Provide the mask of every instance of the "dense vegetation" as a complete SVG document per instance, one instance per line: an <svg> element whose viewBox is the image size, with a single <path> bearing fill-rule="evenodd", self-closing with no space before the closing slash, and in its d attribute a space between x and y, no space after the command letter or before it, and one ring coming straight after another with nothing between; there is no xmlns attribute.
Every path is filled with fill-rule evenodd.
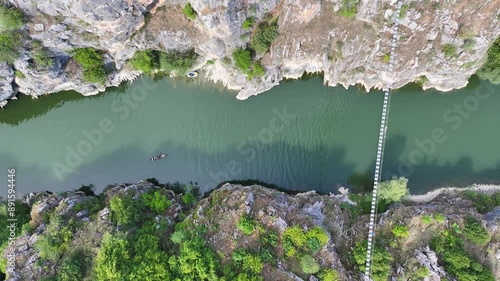
<svg viewBox="0 0 500 281"><path fill-rule="evenodd" d="M252 49L259 53L265 53L270 47L272 43L277 37L279 35L277 21L271 22L261 22L255 30L254 35L250 44Z"/></svg>
<svg viewBox="0 0 500 281"><path fill-rule="evenodd" d="M42 44L40 41L34 40L31 44L31 53L36 70L37 69L45 69L50 67L53 63L53 61L49 54L47 50Z"/></svg>
<svg viewBox="0 0 500 281"><path fill-rule="evenodd" d="M487 55L487 59L483 66L477 71L477 75L482 79L488 80L496 84L500 84L500 37L497 38L489 49Z"/></svg>
<svg viewBox="0 0 500 281"><path fill-rule="evenodd" d="M389 252L375 243L375 246L372 250L372 260L371 267L372 277L374 281L387 281L390 273L391 265L393 258ZM364 273L365 269L365 266L367 250L367 241L360 243L356 243L353 252L353 256L355 263L359 266L359 270Z"/></svg>
<svg viewBox="0 0 500 281"><path fill-rule="evenodd" d="M500 206L500 192L496 192L490 195L471 190L467 190L462 193L463 197L471 201L472 201L473 206L476 208L479 213L483 214L488 212L492 210L497 206Z"/></svg>
<svg viewBox="0 0 500 281"><path fill-rule="evenodd" d="M23 18L24 16L21 11L15 8L10 7L6 7L3 3L0 3L0 61L4 61L8 63L13 63L15 59L19 56L19 51L23 41L23 36L19 29L23 26Z"/></svg>
<svg viewBox="0 0 500 281"><path fill-rule="evenodd" d="M266 72L265 68L258 62L253 61L250 50L246 49L239 48L233 52L232 56L236 67L241 71L246 74L248 79L252 79L253 77L257 77L264 76Z"/></svg>
<svg viewBox="0 0 500 281"><path fill-rule="evenodd" d="M362 273L365 268L367 241L339 241L337 233L329 232L322 226L315 226L309 222L288 221L282 231L266 219L273 217L248 211L231 218L235 221L219 229L219 220L227 215L214 213L228 197L222 197L221 193L213 193L211 198L199 204L200 195L196 184L161 184L155 179L147 179L158 187L141 192L119 190L111 186L108 192L95 196L92 185L80 187L87 196L70 208L69 212L61 212L61 206L47 211L39 218L46 226L34 246L41 256L35 266L45 273L45 280L63 281L78 280L172 280L176 281L193 280L216 280L263 281L269 268L275 268L280 264L306 281L312 274L321 281L341 281L341 275L325 259L333 247L326 247L330 240L335 244L341 261L357 268ZM458 216L449 216L446 225L447 216L436 212L419 214L425 229L434 229L435 236L430 244L439 257L439 263L458 280L494 281L490 268L475 258L470 249L481 248L486 251L485 245L492 239L481 221L472 216L464 216L462 221ZM394 220L388 215L386 224L380 225L372 254L372 276L374 281L386 281L390 275L395 273L396 263L404 268L404 280L421 280L429 274L429 270L413 259L401 261L400 252L416 239L415 231L419 224L409 223L405 217ZM406 194L407 179L394 179L387 184L387 192L396 194L382 199L385 208ZM35 232L29 222L30 209L26 204L18 202L16 208L19 227L16 234ZM8 213L4 203L0 208L0 240L7 241L8 231L5 225ZM353 206L350 212L370 209L370 198L369 194L352 196L360 206ZM230 234L231 247L214 248L214 236ZM471 200L486 200L480 194L467 191ZM78 212L84 212L91 222L76 218ZM108 220L102 218L104 206L109 208ZM487 205L488 209L494 208L496 193ZM5 270L5 261L1 258L0 269ZM323 201L327 209L332 201Z"/></svg>
<svg viewBox="0 0 500 281"><path fill-rule="evenodd" d="M471 256L467 254L464 247L463 240L459 237L459 233L453 229L445 230L434 237L431 244L432 248L438 255L446 271L451 274L459 280L476 281L493 281L494 279L492 272L486 267L481 264Z"/></svg>
<svg viewBox="0 0 500 281"><path fill-rule="evenodd" d="M6 219L13 218L17 219L15 231L15 235L18 236L29 228L30 213L30 209L28 205L20 201L12 202L10 206L7 202L0 202L0 254L7 248L9 242L9 238L11 234L8 226L10 222ZM0 273L5 272L6 268L6 260L0 257ZM13 203L15 206L15 210L11 208Z"/></svg>
<svg viewBox="0 0 500 281"><path fill-rule="evenodd" d="M197 55L193 49L185 52L179 52L175 51L169 52L164 52L153 50L147 50L137 51L134 56L130 61L130 65L136 69L143 72L148 75L153 75L156 71L160 71L166 73L176 72L177 73L184 73L190 70L197 58Z"/></svg>
<svg viewBox="0 0 500 281"><path fill-rule="evenodd" d="M92 48L88 47L89 48L80 48L73 51L73 57L83 70L83 80L90 83L95 83L102 84L106 81L107 77L107 71L104 66L103 56L100 52Z"/></svg>

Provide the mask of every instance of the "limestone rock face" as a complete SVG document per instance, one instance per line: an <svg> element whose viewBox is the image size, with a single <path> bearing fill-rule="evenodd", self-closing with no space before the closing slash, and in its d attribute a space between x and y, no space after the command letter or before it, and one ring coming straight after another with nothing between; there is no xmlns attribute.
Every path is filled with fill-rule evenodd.
<svg viewBox="0 0 500 281"><path fill-rule="evenodd" d="M193 48L200 56L197 66L208 79L221 82L229 88L240 91L237 98L244 99L268 90L285 78L299 78L306 72L323 72L325 84L330 86L362 84L366 88L385 88L390 84L397 88L425 76L423 88L434 88L445 91L466 86L469 77L485 62L487 49L500 34L498 14L500 3L495 0L473 1L462 0L450 1L413 1L397 16L397 1L383 0L363 0L358 3L356 15L350 19L339 14L343 4L342 0L247 0L189 0L198 15L195 20L188 20L181 11L187 0L41 0L37 1L9 0L10 4L19 8L30 17L24 28L29 37L18 60L12 66L0 65L0 103L10 98L14 92L12 85L14 69L18 74L15 79L19 92L33 96L73 89L85 95L96 94L127 79L133 79L139 75L124 64L137 50L148 49L184 51ZM277 18L279 35L266 54L256 56L267 71L266 76L249 80L235 68L230 58L234 49L248 45L253 32L242 29L242 23L250 16L258 21L268 18ZM91 46L105 53L106 62L113 70L104 85L94 85L83 82L71 59L71 49ZM33 55L28 48L32 40L38 40L47 48L55 63L52 69L36 70L29 63ZM386 58L390 51L391 27L396 19L400 22L393 72L389 73ZM454 54L445 54L444 46L452 44L456 50ZM207 60L214 60L214 64L204 66Z"/></svg>
<svg viewBox="0 0 500 281"><path fill-rule="evenodd" d="M4 62L0 62L0 107L3 107L6 103L5 101L10 98L14 95L14 89L13 91L12 83L14 79L14 72L12 68Z"/></svg>

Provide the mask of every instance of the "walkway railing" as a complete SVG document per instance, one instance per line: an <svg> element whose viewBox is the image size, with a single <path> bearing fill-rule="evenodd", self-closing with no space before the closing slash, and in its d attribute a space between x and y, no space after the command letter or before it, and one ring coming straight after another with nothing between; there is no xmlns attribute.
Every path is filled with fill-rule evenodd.
<svg viewBox="0 0 500 281"><path fill-rule="evenodd" d="M367 253L365 267L365 278L370 280L372 253L375 236L375 225L377 217L378 197L378 188L381 178L382 169L384 152L385 148L387 129L388 116L390 107L391 92L392 84L387 85L387 89L384 94L384 98L379 135L377 150L372 199L370 216L368 240L367 247ZM396 10L393 15L394 19L394 25L392 29L392 35L389 66L388 69L388 73L392 74L395 58L395 51L397 44L398 36L399 16L402 5L402 1L398 1Z"/></svg>

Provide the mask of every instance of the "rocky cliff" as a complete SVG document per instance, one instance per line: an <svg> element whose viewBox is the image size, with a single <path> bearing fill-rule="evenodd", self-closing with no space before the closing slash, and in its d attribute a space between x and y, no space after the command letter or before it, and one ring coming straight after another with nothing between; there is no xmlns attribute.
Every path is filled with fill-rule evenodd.
<svg viewBox="0 0 500 281"><path fill-rule="evenodd" d="M181 11L187 1L175 0L120 0L112 1L90 0L42 0L38 1L8 0L9 4L22 10L27 15L23 31L28 34L19 58L11 65L0 64L0 102L4 103L18 91L36 97L40 95L73 89L85 95L95 94L127 80L132 80L140 74L124 64L137 50L146 49L169 50L186 50L192 48L200 55L196 66L208 79L221 82L229 88L239 91L237 98L244 99L265 91L278 84L283 78L299 78L306 72L323 72L325 84L332 86L361 84L366 88L384 88L389 82L396 88L419 79L424 88L436 88L444 91L465 86L469 78L484 62L487 49L500 34L500 2L494 0L470 1L405 0L399 15L395 15L397 0L264 0L190 0L197 17L189 21ZM237 47L245 46L251 40L252 32L242 28L243 21L251 17L259 21L269 16L278 18L278 36L268 52L258 57L266 70L266 76L249 79L227 59ZM92 47L104 52L105 65L113 70L104 84L85 83L71 59L71 50L79 47ZM33 40L39 40L54 59L54 65L48 69L39 70L29 66L33 55L28 49ZM391 28L396 18L400 20L394 70L391 74L387 72ZM342 12L349 3L355 6L349 15ZM211 59L214 64L204 64Z"/></svg>
<svg viewBox="0 0 500 281"><path fill-rule="evenodd" d="M136 184L111 185L99 196L87 195L80 191L57 194L41 193L30 195L24 199L31 207L30 221L11 245L15 257L6 266L13 268L8 280L289 280L362 280L369 216L360 211L364 208L358 196L336 195L325 196L312 192L290 195L260 186L225 185L197 203L191 189L179 189L178 185L156 186L148 182L142 181ZM500 272L500 206L500 192L493 194L444 190L428 202L407 201L395 204L379 214L377 221L373 268L374 280L448 280L461 274L470 274L480 281L497 280ZM459 271L454 271L455 267L447 256L457 256ZM138 279L142 270L146 270L147 279ZM9 247L3 251L3 257L9 258ZM140 251L135 248L144 244L148 247ZM438 242L446 238L445 248ZM115 243L111 249L109 243Z"/></svg>

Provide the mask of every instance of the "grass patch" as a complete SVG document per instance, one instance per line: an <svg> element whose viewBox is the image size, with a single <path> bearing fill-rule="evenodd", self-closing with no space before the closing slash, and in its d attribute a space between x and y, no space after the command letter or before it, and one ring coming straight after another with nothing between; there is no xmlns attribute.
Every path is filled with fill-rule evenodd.
<svg viewBox="0 0 500 281"><path fill-rule="evenodd" d="M351 18L355 18L357 13L357 7L359 0L342 0L341 6L339 12L339 13L342 17Z"/></svg>
<svg viewBox="0 0 500 281"><path fill-rule="evenodd" d="M451 44L446 44L442 46L442 51L443 51L446 58L452 58L457 56L457 47Z"/></svg>
<svg viewBox="0 0 500 281"><path fill-rule="evenodd" d="M372 250L372 261L371 265L372 277L374 281L387 281L391 269L391 265L393 258L389 252L379 246L375 242L375 246ZM356 243L353 252L353 257L354 261L358 266L360 271L363 272L365 271L365 267L367 248L367 240L361 243Z"/></svg>
<svg viewBox="0 0 500 281"><path fill-rule="evenodd" d="M415 82L418 86L423 87L425 83L427 83L429 81L428 78L424 75L421 76L416 79L418 80L415 80Z"/></svg>
<svg viewBox="0 0 500 281"><path fill-rule="evenodd" d="M251 218L247 216L243 216L238 220L237 227L240 231L241 231L246 235L251 235L254 231L256 227L256 222Z"/></svg>
<svg viewBox="0 0 500 281"><path fill-rule="evenodd" d="M191 4L192 3L187 3L182 10L184 14L188 19L192 20L196 19L197 15L198 15L196 11L193 8Z"/></svg>
<svg viewBox="0 0 500 281"><path fill-rule="evenodd" d="M44 47L40 41L36 40L32 42L31 47L31 52L34 64L37 69L45 69L50 67L53 65L53 61L49 54L49 53L45 47Z"/></svg>
<svg viewBox="0 0 500 281"><path fill-rule="evenodd" d="M383 62L385 63L389 63L390 61L390 54L384 54L383 58Z"/></svg>
<svg viewBox="0 0 500 281"><path fill-rule="evenodd" d="M22 40L23 40L22 36L19 32L15 31L6 31L0 33L0 61L4 61L8 63L13 63L19 55L20 47L22 44Z"/></svg>
<svg viewBox="0 0 500 281"><path fill-rule="evenodd" d="M243 21L242 28L246 30L251 30L253 27L255 23L256 22L255 17L251 17L247 18L244 22Z"/></svg>
<svg viewBox="0 0 500 281"><path fill-rule="evenodd" d="M8 7L3 4L0 3L0 32L6 31L10 31L20 29L23 25L24 24L23 20L24 16L22 12L18 9L13 7Z"/></svg>

